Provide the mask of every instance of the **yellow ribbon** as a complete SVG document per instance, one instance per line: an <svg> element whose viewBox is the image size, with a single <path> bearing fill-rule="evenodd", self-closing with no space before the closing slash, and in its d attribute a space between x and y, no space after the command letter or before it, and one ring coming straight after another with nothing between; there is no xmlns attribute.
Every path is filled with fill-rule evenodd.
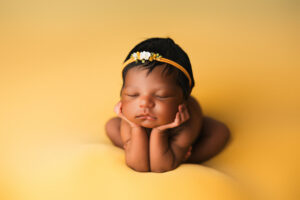
<svg viewBox="0 0 300 200"><path fill-rule="evenodd" d="M182 66L175 62L171 60L161 57L156 57L154 56L149 58L150 61L155 60L166 63L170 64L180 70L185 74L189 81L189 85L191 88L192 81L190 76L186 69L182 67ZM137 59L133 57L130 57L127 61L123 63L123 67L127 66L129 63L133 63L131 62L137 61ZM137 54L139 58L140 53L138 51Z"/></svg>

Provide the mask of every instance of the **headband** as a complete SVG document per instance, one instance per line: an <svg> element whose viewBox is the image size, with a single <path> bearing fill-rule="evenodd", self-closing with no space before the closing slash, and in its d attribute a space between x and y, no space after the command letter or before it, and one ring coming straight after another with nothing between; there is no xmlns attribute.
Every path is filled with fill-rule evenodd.
<svg viewBox="0 0 300 200"><path fill-rule="evenodd" d="M167 59L163 57L157 53L155 53L151 52L151 53L147 51L142 51L144 52L138 52L132 53L130 58L125 62L123 63L123 67L124 67L130 63L135 62L133 61L138 62L138 60L141 60L143 64L144 62L145 64L145 60L151 61L150 62L154 60L162 62L167 63L175 67L184 73L187 78L188 78L189 82L189 86L191 87L192 82L189 74L186 69L177 63L171 60Z"/></svg>

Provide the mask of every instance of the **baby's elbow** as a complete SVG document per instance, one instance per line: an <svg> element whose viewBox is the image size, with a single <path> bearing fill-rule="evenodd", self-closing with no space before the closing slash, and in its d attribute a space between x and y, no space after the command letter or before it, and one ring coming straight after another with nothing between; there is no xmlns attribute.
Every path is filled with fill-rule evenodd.
<svg viewBox="0 0 300 200"><path fill-rule="evenodd" d="M129 162L128 163L128 159L126 162L127 166L135 171L140 172L149 172L150 170L148 166L146 165L142 165L144 164L133 162L135 163Z"/></svg>
<svg viewBox="0 0 300 200"><path fill-rule="evenodd" d="M151 167L151 170L149 171L157 173L162 173L170 171L175 169L177 167L173 167L169 166L171 167L165 167L160 166L156 167Z"/></svg>
<svg viewBox="0 0 300 200"><path fill-rule="evenodd" d="M137 172L149 172L149 168L143 167L137 167L135 168L131 168Z"/></svg>
<svg viewBox="0 0 300 200"><path fill-rule="evenodd" d="M149 172L149 168L145 167L137 167L129 166L130 168L137 172Z"/></svg>
<svg viewBox="0 0 300 200"><path fill-rule="evenodd" d="M151 172L159 173L163 173L171 170L161 169L151 169Z"/></svg>

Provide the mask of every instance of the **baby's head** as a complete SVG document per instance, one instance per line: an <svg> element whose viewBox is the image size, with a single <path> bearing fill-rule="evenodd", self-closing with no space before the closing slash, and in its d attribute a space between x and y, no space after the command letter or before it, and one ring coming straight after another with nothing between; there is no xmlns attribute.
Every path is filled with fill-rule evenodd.
<svg viewBox="0 0 300 200"><path fill-rule="evenodd" d="M187 55L171 38L150 38L136 45L129 53L124 62L129 61L133 53L144 51L158 53L159 55L180 65L179 68L172 63L155 60L147 59L143 61L139 60L125 64L123 71L122 70L123 83L121 91L122 111L126 118L146 128L153 128L165 124L173 122L179 105L185 103L189 97L194 86L194 80L191 65ZM150 115L150 117L138 117L141 115ZM179 69L181 65L185 69Z"/></svg>

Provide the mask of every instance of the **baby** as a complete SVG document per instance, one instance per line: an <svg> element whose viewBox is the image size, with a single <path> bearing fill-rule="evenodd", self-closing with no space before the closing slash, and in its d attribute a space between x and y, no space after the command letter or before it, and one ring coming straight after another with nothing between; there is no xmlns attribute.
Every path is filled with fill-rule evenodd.
<svg viewBox="0 0 300 200"><path fill-rule="evenodd" d="M144 172L164 172L172 170L176 168L182 163L199 163L208 160L221 151L229 139L230 132L225 124L209 117L203 115L201 107L195 98L191 96L191 92L194 85L193 73L189 59L186 53L170 38L150 38L140 43L133 48L125 59L122 74L123 80L123 84L120 95L121 99L116 105L114 110L118 117L111 118L106 124L106 132L113 144L120 148L124 149L126 164L135 171Z"/></svg>

